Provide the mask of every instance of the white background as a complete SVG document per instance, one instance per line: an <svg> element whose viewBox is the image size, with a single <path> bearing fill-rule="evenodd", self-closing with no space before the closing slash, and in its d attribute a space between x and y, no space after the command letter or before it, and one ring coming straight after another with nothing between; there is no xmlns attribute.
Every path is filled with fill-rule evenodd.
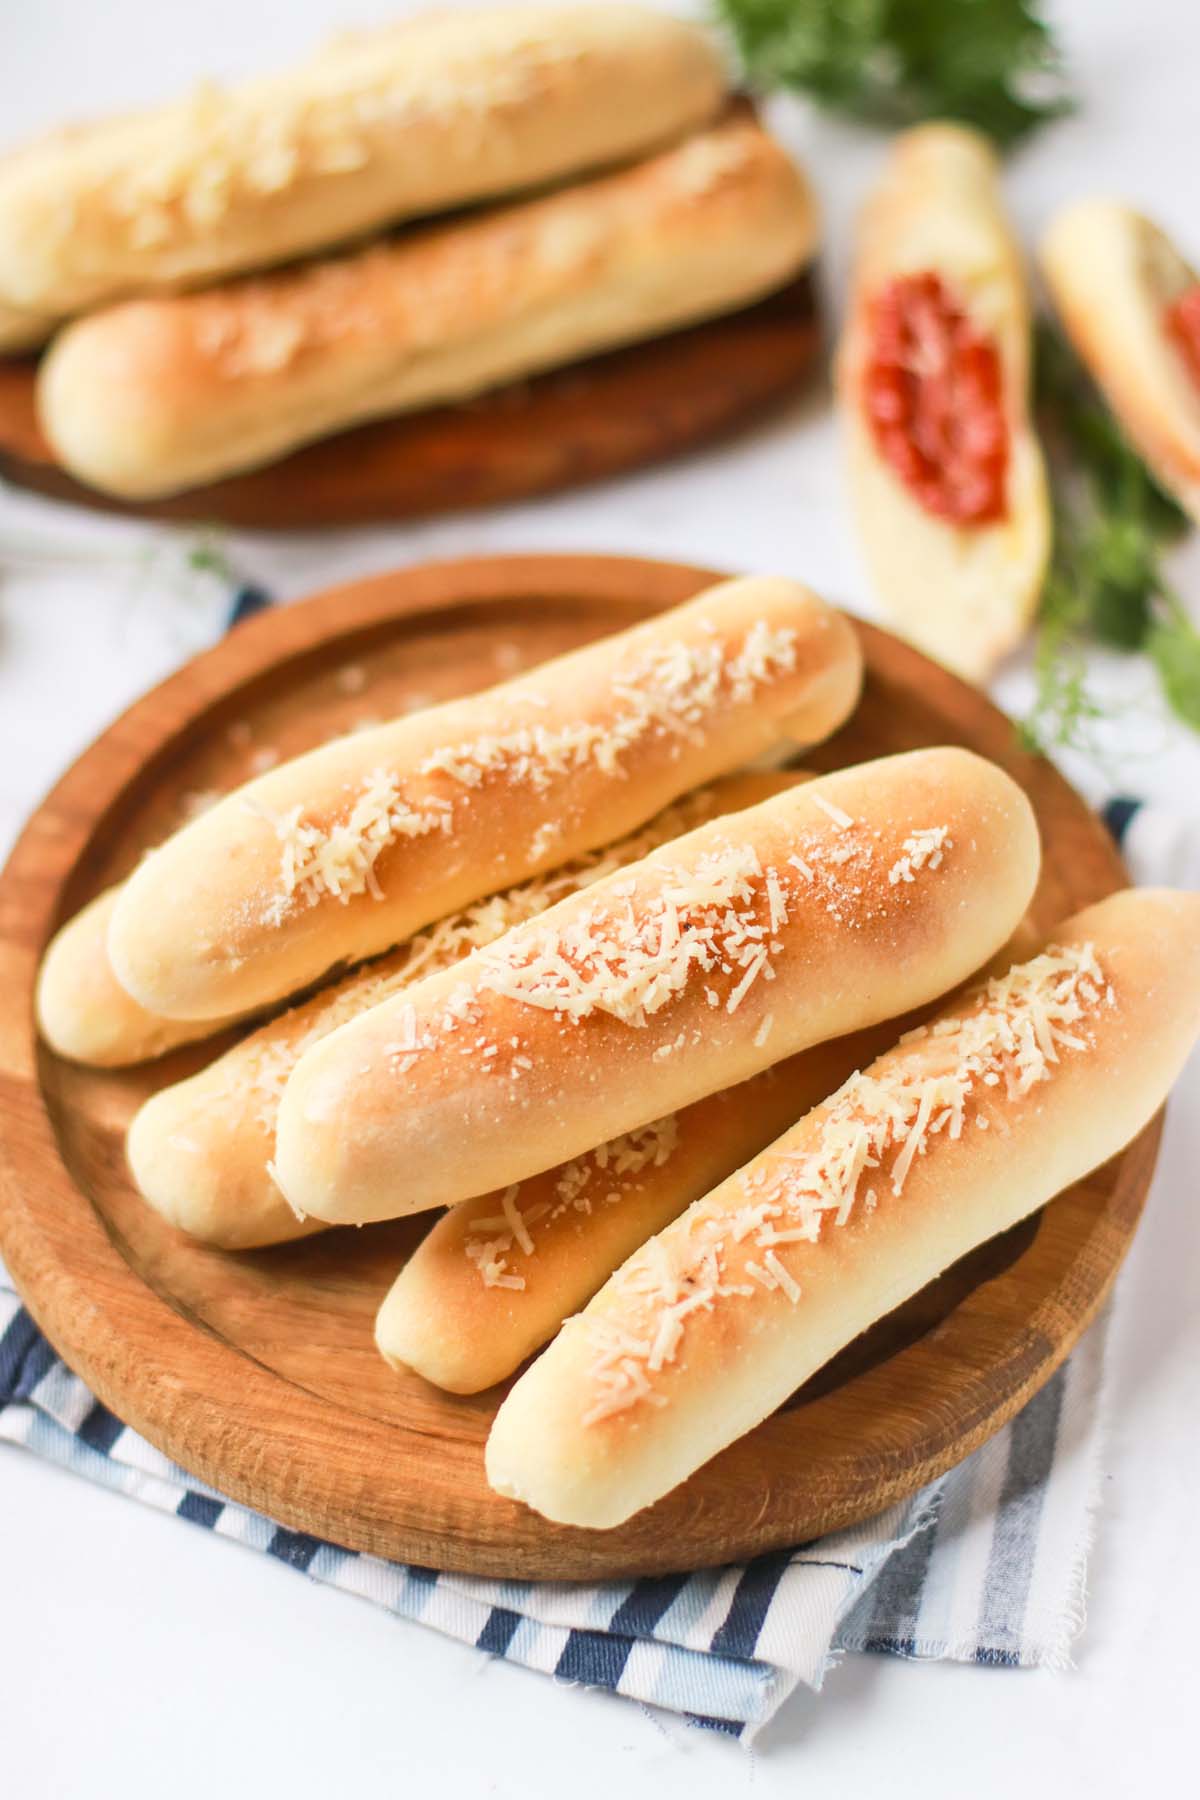
<svg viewBox="0 0 1200 1800"><path fill-rule="evenodd" d="M464 1795L653 1795L684 1781L696 1797L860 1789L867 1794L1152 1794L1190 1785L1200 1589L1195 1546L1200 1400L1200 1237L1193 1211L1200 1142L1200 1069L1194 1064L1177 1095L1148 1217L1120 1286L1104 1502L1091 1569L1089 1618L1074 1672L1061 1677L855 1657L834 1673L822 1698L800 1694L763 1735L755 1756L605 1696L557 1687L299 1578L291 1570L0 1448L0 1791L24 1800L263 1793L299 1800L360 1792ZM820 384L780 419L733 446L584 494L428 526L316 537L241 536L227 545L240 569L289 598L350 575L431 556L497 548L625 550L803 575L851 608L871 610L846 519L825 391ZM221 596L183 578L176 540L0 491L0 850L58 772L129 699L217 631ZM285 60L329 28L396 14L397 0L33 0L0 0L0 119L13 137L74 114L154 100L208 73L228 74ZM1200 9L1190 0L1077 0L1056 7L1084 103L1079 116L1050 130L1010 165L1012 205L1031 237L1061 200L1100 188L1140 201L1200 252L1195 200ZM1108 735L1109 775L1075 768L1092 794L1112 783L1194 812L1200 745L1161 720L1144 675L1113 667L1103 677L1125 710ZM826 281L836 305L853 208L878 164L882 143L782 104L776 123L810 167L827 209ZM1025 704L1029 676L1018 662L997 689L1010 706ZM1181 561L1181 581L1200 598L1200 556Z"/></svg>

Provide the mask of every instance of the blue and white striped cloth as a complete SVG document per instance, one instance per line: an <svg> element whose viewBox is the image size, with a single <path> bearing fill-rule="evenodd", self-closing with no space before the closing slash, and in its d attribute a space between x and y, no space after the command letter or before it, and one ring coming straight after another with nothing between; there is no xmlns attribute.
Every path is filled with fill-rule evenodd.
<svg viewBox="0 0 1200 1800"><path fill-rule="evenodd" d="M799 1683L816 1689L843 1652L875 1652L1003 1666L1066 1666L1071 1640L1082 1624L1087 1550L1100 1475L1105 1321L1092 1329L1067 1364L1004 1431L932 1488L859 1528L722 1569L617 1584L500 1583L396 1564L351 1552L272 1523L204 1486L125 1426L59 1361L14 1292L0 1264L0 1437L118 1491L276 1558L313 1578L374 1601L402 1618L434 1627L481 1650L567 1681L608 1689L749 1742ZM1195 834L1121 799L1106 814L1140 876L1200 887ZM232 625L269 604L266 594L249 587L237 595L228 620Z"/></svg>
<svg viewBox="0 0 1200 1800"><path fill-rule="evenodd" d="M1104 1352L1104 1326L1093 1328L1072 1358L1012 1424L936 1486L861 1527L758 1558L744 1566L628 1582L594 1584L503 1582L442 1573L356 1554L274 1524L200 1484L118 1420L56 1356L7 1282L0 1264L0 1438L141 1501L278 1559L310 1576L499 1656L564 1680L596 1686L681 1714L694 1723L749 1741L800 1682L816 1690L841 1651L870 1651L1007 1666L1063 1666L1082 1617L1086 1550L1099 1476L1099 1405Z"/></svg>

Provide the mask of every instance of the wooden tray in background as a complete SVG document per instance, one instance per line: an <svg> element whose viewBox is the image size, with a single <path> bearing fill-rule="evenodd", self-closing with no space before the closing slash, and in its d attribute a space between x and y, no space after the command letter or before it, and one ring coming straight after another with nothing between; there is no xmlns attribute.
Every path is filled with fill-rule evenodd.
<svg viewBox="0 0 1200 1800"><path fill-rule="evenodd" d="M757 305L713 321L504 388L469 405L446 406L357 428L311 446L265 468L150 504L123 504L77 482L59 467L37 423L34 398L35 359L0 360L0 478L81 505L154 519L207 522L246 528L314 528L427 516L514 500L585 483L670 457L734 431L788 399L807 383L821 344L813 279L806 276Z"/></svg>
<svg viewBox="0 0 1200 1800"><path fill-rule="evenodd" d="M995 1432L1051 1374L1097 1311L1128 1245L1145 1198L1161 1128L1155 1121L1126 1152L1027 1222L969 1257L846 1350L778 1414L649 1511L608 1534L556 1527L486 1489L482 1450L501 1390L461 1400L388 1370L372 1347L372 1317L397 1268L428 1223L418 1218L236 1256L203 1249L171 1230L136 1199L123 1168L122 1131L143 1096L206 1061L213 1046L194 1047L133 1072L101 1073L68 1066L36 1043L31 1000L38 956L54 927L168 829L195 793L240 782L265 746L290 755L364 718L467 691L687 597L711 576L688 567L615 558L550 556L464 561L380 576L252 620L136 704L74 766L31 819L0 881L0 1248L37 1322L108 1406L208 1484L288 1525L357 1548L430 1566L519 1578L615 1577L715 1564L786 1545L868 1516L934 1478ZM938 741L968 744L1009 769L1031 794L1045 838L1045 867L1033 910L1041 928L1122 884L1123 871L1102 827L1050 766L1017 750L1011 725L975 691L883 632L862 627L870 676L856 718L810 760L824 768Z"/></svg>

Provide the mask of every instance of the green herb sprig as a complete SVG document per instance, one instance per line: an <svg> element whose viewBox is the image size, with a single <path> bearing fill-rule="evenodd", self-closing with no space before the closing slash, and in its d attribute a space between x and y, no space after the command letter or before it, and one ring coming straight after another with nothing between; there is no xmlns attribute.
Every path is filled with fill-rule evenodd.
<svg viewBox="0 0 1200 1800"><path fill-rule="evenodd" d="M1051 466L1054 497L1054 549L1041 609L1035 655L1035 702L1022 730L1027 744L1043 750L1053 747L1091 748L1092 725L1107 711L1087 686L1087 646L1097 642L1119 651L1145 654L1154 666L1171 709L1191 727L1200 731L1200 637L1164 573L1163 555L1190 526L1186 515L1158 485L1129 443L1060 333L1044 322L1038 328L1035 365L1035 399Z"/></svg>
<svg viewBox="0 0 1200 1800"><path fill-rule="evenodd" d="M938 117L967 121L1006 147L1071 107L1061 54L1036 0L713 0L716 14L732 38L749 83L763 89L782 87L803 92L823 106L869 123L895 128Z"/></svg>

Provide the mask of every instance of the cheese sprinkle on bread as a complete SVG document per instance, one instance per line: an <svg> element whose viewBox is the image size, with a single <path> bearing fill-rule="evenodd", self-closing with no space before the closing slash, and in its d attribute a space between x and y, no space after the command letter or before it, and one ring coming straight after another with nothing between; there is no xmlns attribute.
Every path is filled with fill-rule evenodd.
<svg viewBox="0 0 1200 1800"><path fill-rule="evenodd" d="M1160 1107L1200 1029L1200 896L1146 890L1121 892L1065 922L1042 953L946 1008L852 1078L771 1146L635 1253L515 1386L501 1407L486 1447L491 1486L560 1522L596 1528L613 1527L656 1500L767 1416L839 1349L979 1243L1008 1228L1127 1144Z"/></svg>
<svg viewBox="0 0 1200 1800"><path fill-rule="evenodd" d="M300 1059L280 1107L276 1159L279 1183L297 1210L336 1222L362 1222L456 1202L556 1165L812 1045L896 1015L943 993L982 965L1008 938L1030 902L1040 863L1037 829L1027 799L1002 771L963 750L918 751L844 770L707 825L576 896L333 1034Z"/></svg>
<svg viewBox="0 0 1200 1800"><path fill-rule="evenodd" d="M688 602L486 691L357 733L280 765L224 798L150 854L128 879L113 910L107 946L117 980L147 1010L171 1018L215 1018L271 1003L303 988L334 966L379 954L440 917L624 836L681 795L781 745L818 742L844 721L858 697L863 659L850 622L795 581L760 577L720 583Z"/></svg>

